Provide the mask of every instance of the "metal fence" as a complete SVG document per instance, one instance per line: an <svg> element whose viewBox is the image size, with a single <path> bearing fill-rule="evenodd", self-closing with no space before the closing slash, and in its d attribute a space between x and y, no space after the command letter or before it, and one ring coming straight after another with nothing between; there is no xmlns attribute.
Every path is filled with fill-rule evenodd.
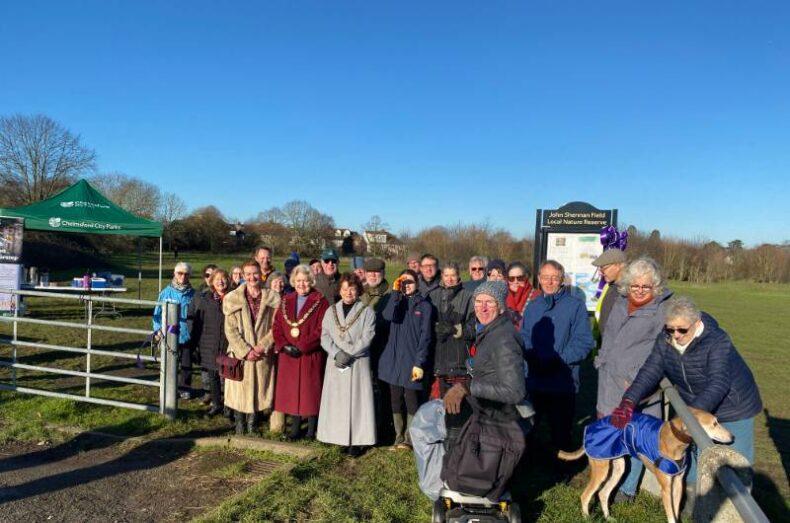
<svg viewBox="0 0 790 523"><path fill-rule="evenodd" d="M748 490L732 468L724 466L717 471L717 478L743 520L747 523L769 523L769 521ZM664 377L661 384L665 397L673 407L677 415L681 417L696 445L700 451L715 445L693 415L671 382Z"/></svg>
<svg viewBox="0 0 790 523"><path fill-rule="evenodd" d="M11 382L0 382L0 389L98 404L161 413L171 420L175 419L177 408L177 368L179 304L167 302L161 303L152 301L96 296L88 294L70 295L52 292L0 289L0 293L13 295L18 305L23 297L37 297L64 300L78 300L85 307L85 322L76 322L31 318L19 316L20 306L15 307L13 316L0 316L0 322L12 323L12 336L0 336L0 343L11 345L11 357L0 359L0 367L11 368ZM93 332L100 331L138 335L144 338L151 335L151 330L94 324L96 305L103 311L108 305L114 308L116 304L122 304L147 307L151 311L157 304L162 306L162 322L164 335L157 346L159 356L97 349L93 345ZM27 324L86 330L86 347L75 347L20 340L18 333L20 324ZM97 380L159 388L159 405L146 404L96 397L92 393L92 383ZM141 379L96 372L92 367L92 356L105 356L159 364L159 380ZM17 370L25 370L84 378L85 387L84 395L19 386L17 382ZM17 347L60 351L86 355L86 363L84 371L25 364L18 361Z"/></svg>

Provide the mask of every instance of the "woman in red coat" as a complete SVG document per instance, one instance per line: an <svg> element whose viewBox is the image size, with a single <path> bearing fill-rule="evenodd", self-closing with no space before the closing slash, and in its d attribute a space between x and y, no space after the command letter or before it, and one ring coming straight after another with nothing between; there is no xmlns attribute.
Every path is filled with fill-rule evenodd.
<svg viewBox="0 0 790 523"><path fill-rule="evenodd" d="M308 425L306 438L315 439L322 390L326 353L321 348L321 327L324 315L329 305L321 293L314 289L315 279L308 265L299 265L291 273L290 284L296 291L285 296L275 316L272 330L278 362L274 407L275 411L290 415L293 422L287 439L295 440L300 438L302 417L307 417Z"/></svg>

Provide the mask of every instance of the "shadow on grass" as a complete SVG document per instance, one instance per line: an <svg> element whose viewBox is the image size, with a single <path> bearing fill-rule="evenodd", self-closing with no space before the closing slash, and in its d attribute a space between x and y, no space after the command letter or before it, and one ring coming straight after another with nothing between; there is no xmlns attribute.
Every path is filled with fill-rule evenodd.
<svg viewBox="0 0 790 523"><path fill-rule="evenodd" d="M780 455L786 478L790 478L790 420L775 417L770 414L769 409L765 408L764 412L767 422L767 426L769 434L775 445Z"/></svg>
<svg viewBox="0 0 790 523"><path fill-rule="evenodd" d="M6 487L0 495L0 504L41 495L93 482L109 477L136 471L156 468L176 460L188 453L193 448L193 443L189 441L172 442L165 446L154 440L138 445L126 453L110 461L68 471L44 476L13 487ZM14 470L10 467L23 468L46 465L72 457L84 451L108 446L118 442L107 438L88 437L84 438L78 437L69 442L46 451L36 452L4 460L0 465L0 471ZM109 442L99 442L87 450L85 446L90 439L107 440Z"/></svg>

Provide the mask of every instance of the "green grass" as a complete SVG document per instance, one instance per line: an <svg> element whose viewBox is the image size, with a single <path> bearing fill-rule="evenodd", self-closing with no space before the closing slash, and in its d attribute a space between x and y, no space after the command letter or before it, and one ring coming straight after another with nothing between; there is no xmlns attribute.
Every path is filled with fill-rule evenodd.
<svg viewBox="0 0 790 523"><path fill-rule="evenodd" d="M348 459L337 449L313 443L319 457L272 474L202 517L200 521L426 521L430 515L430 502L418 489L412 455L375 448L357 461ZM704 286L670 282L676 293L691 295L703 309L713 315L730 335L756 376L768 415L760 414L755 422L756 456L754 496L772 521L787 520L790 513L790 492L786 471L790 470L790 402L786 401L790 339L790 286L731 282ZM132 435L171 436L221 434L230 430L226 420L202 418L205 408L194 402L183 403L177 422L168 423L160 415L0 391L0 439L40 440L64 438L46 427L60 425ZM537 457L517 469L512 492L521 505L526 519L544 522L581 521L578 497L587 475L579 462L579 473L569 485L553 485L548 476L549 457L539 452ZM611 512L621 521L665 521L659 500L642 493L633 505L614 505ZM85 346L85 331L22 326L20 336L48 343ZM85 384L78 378L45 376L39 373L19 371L17 377L21 385L83 393ZM34 364L76 369L85 367L85 356L19 348L19 356ZM28 303L33 317L55 317L68 321L80 321L82 314L79 304L31 299ZM131 399L142 402L157 402L156 389L137 386L99 386L95 392L103 397ZM155 377L157 368L135 369L133 361L93 357L92 367L110 372ZM111 333L94 333L94 344L135 354L141 341L133 336ZM150 311L125 306L123 320L100 320L100 323L149 329ZM578 419L589 415L594 407L594 373L589 366L583 372L583 389L578 408ZM136 257L119 255L107 267L126 274L131 297L136 297ZM156 255L145 256L142 298L156 299ZM195 272L211 261L227 269L244 259L182 253L181 259L192 262ZM236 478L238 464L228 464L227 468L217 472ZM401 267L390 263L386 274L391 282ZM0 358L9 356L11 348L0 342ZM9 382L10 374L7 369L0 369L0 381ZM582 422L575 428L574 441L581 441ZM166 273L172 271L172 256L166 256ZM603 520L599 510L595 506L592 521ZM10 333L8 325L0 325L0 333ZM342 261L340 270L348 270L348 260ZM67 279L69 273L53 277ZM283 260L274 260L281 268Z"/></svg>

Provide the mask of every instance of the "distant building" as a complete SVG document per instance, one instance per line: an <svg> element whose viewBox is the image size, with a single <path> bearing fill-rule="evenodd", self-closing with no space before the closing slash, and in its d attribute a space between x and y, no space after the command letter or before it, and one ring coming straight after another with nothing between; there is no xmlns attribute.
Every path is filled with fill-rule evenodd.
<svg viewBox="0 0 790 523"><path fill-rule="evenodd" d="M370 231L364 231L363 236L367 244L367 251L370 256L378 256L389 259L394 258L400 258L405 255L406 247L396 236L385 230L374 230Z"/></svg>

